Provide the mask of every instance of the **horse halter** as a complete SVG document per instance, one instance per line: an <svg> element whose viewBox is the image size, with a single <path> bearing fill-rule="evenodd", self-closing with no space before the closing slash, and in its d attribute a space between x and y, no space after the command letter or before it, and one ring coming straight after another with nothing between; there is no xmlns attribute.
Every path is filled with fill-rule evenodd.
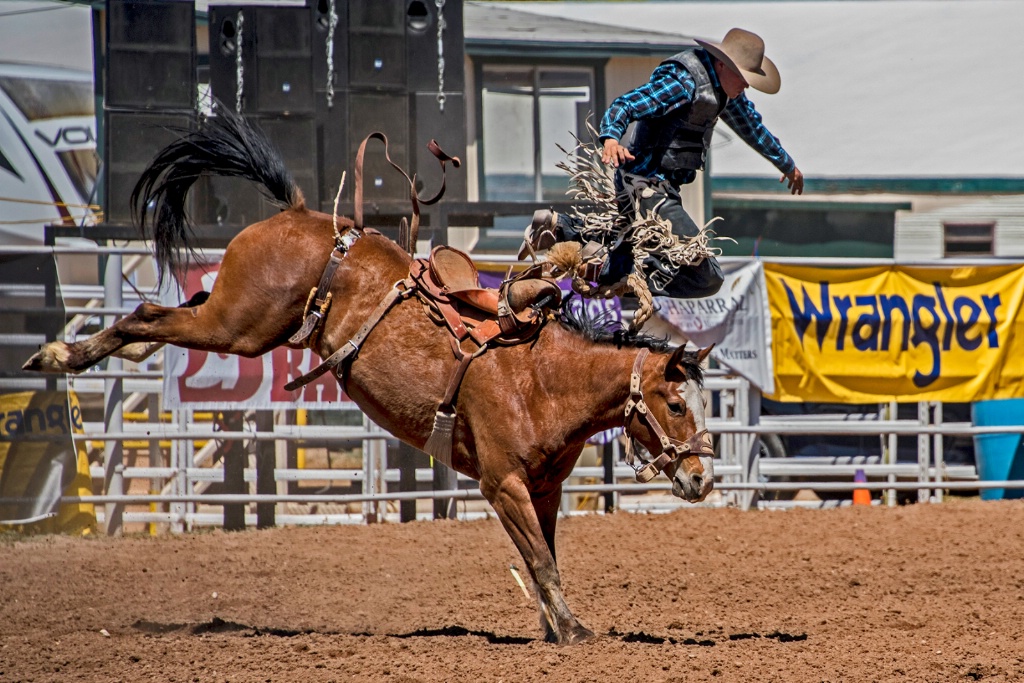
<svg viewBox="0 0 1024 683"><path fill-rule="evenodd" d="M643 365L650 352L646 347L640 351L634 363L630 378L630 397L626 404L624 414L624 432L629 438L627 453L627 461L635 470L637 480L642 483L649 482L668 465L677 460L694 455L705 456L713 456L714 452L707 429L700 430L683 442L668 436L645 402L641 385ZM659 440L662 450L653 460L639 467L633 465L636 439L629 431L629 424L634 411L643 420Z"/></svg>

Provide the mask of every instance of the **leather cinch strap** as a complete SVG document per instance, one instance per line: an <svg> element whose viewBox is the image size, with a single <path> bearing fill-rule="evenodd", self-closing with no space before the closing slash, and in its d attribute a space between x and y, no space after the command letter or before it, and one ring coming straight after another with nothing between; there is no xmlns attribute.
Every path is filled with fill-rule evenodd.
<svg viewBox="0 0 1024 683"><path fill-rule="evenodd" d="M334 276L342 260L356 240L365 232L377 232L370 229L364 230L363 191L364 159L367 142L372 139L380 140L384 144L386 161L404 177L409 185L413 216L407 248L414 252L418 233L420 204L429 205L437 203L443 196L446 190L446 164L450 161L455 168L462 166L460 159L444 153L434 139L429 142L428 149L439 161L442 171L442 184L436 195L428 199L420 198L415 189L415 175L411 177L399 166L389 158L387 137L382 132L373 132L364 139L360 145L355 162L354 226L338 242L315 290L311 291L301 328L288 340L293 345L305 344L326 316L331 300L330 291ZM396 284L355 336L314 370L285 385L285 390L292 391L310 383L355 354L366 337L395 302L411 295L414 284L402 281Z"/></svg>
<svg viewBox="0 0 1024 683"><path fill-rule="evenodd" d="M289 343L296 345L303 344L308 340L314 330L324 318L330 305L332 296L330 290L334 276L346 253L336 248L331 254L329 261L316 288L310 293L310 299L307 303L307 309L303 323L299 330L289 339Z"/></svg>
<svg viewBox="0 0 1024 683"><path fill-rule="evenodd" d="M292 391L302 387L317 379L331 369L339 366L346 360L358 352L361 345L379 322L395 303L411 295L412 290L408 288L406 281L400 281L392 288L352 339L347 342L326 360L313 370L285 385L285 390Z"/></svg>
<svg viewBox="0 0 1024 683"><path fill-rule="evenodd" d="M440 163L442 172L442 184L436 195L428 199L423 198L418 195L415 188L415 174L411 177L389 157L387 136L383 133L376 131L369 134L361 143L357 153L355 165L355 186L353 219L357 230L362 229L364 224L363 207L363 161L367 143L372 139L380 140L384 144L386 161L405 178L409 187L409 194L412 205L413 214L409 230L409 242L408 249L411 254L415 251L420 219L420 205L433 205L442 198L446 190L446 164L450 161L455 168L461 167L461 160L444 152L435 140L431 140L427 148Z"/></svg>

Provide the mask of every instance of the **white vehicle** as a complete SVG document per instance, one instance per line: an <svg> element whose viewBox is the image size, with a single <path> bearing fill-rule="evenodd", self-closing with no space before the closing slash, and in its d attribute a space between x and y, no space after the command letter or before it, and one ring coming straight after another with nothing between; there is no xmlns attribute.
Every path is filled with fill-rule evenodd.
<svg viewBox="0 0 1024 683"><path fill-rule="evenodd" d="M56 223L79 226L95 224L100 216L90 206L98 203L95 194L98 169L97 130L91 72L55 67L0 62L0 245L41 244L44 238L44 226Z"/></svg>

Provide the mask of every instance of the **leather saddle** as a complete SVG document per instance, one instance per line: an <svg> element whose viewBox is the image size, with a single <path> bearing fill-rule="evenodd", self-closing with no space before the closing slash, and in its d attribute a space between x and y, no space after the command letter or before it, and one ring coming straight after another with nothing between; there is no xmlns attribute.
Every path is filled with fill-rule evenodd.
<svg viewBox="0 0 1024 683"><path fill-rule="evenodd" d="M482 345L492 340L504 344L516 344L531 338L546 321L548 313L560 308L562 293L555 280L543 276L542 263L505 280L497 289L481 287L477 268L466 253L445 245L434 247L427 259L414 259L409 273L417 285L417 290L433 312L435 320L442 319L460 342L469 336L478 344Z"/></svg>

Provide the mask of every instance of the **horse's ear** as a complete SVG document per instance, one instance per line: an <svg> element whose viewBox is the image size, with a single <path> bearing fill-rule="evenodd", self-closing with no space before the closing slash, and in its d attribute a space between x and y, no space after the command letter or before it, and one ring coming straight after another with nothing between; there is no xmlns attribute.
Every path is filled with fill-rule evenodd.
<svg viewBox="0 0 1024 683"><path fill-rule="evenodd" d="M674 382L684 382L688 379L687 368L688 364L692 365L693 360L688 360L685 344L676 348L673 352L666 367L665 376L667 381ZM708 347L698 351L695 356L698 363L702 363L709 355L715 344L713 344Z"/></svg>
<svg viewBox="0 0 1024 683"><path fill-rule="evenodd" d="M697 361L703 363L706 358L710 355L710 353L715 346L714 342L708 347L699 350L697 354Z"/></svg>
<svg viewBox="0 0 1024 683"><path fill-rule="evenodd" d="M682 344L673 351L666 366L665 375L665 379L670 382L680 383L687 381L686 356L685 344Z"/></svg>

